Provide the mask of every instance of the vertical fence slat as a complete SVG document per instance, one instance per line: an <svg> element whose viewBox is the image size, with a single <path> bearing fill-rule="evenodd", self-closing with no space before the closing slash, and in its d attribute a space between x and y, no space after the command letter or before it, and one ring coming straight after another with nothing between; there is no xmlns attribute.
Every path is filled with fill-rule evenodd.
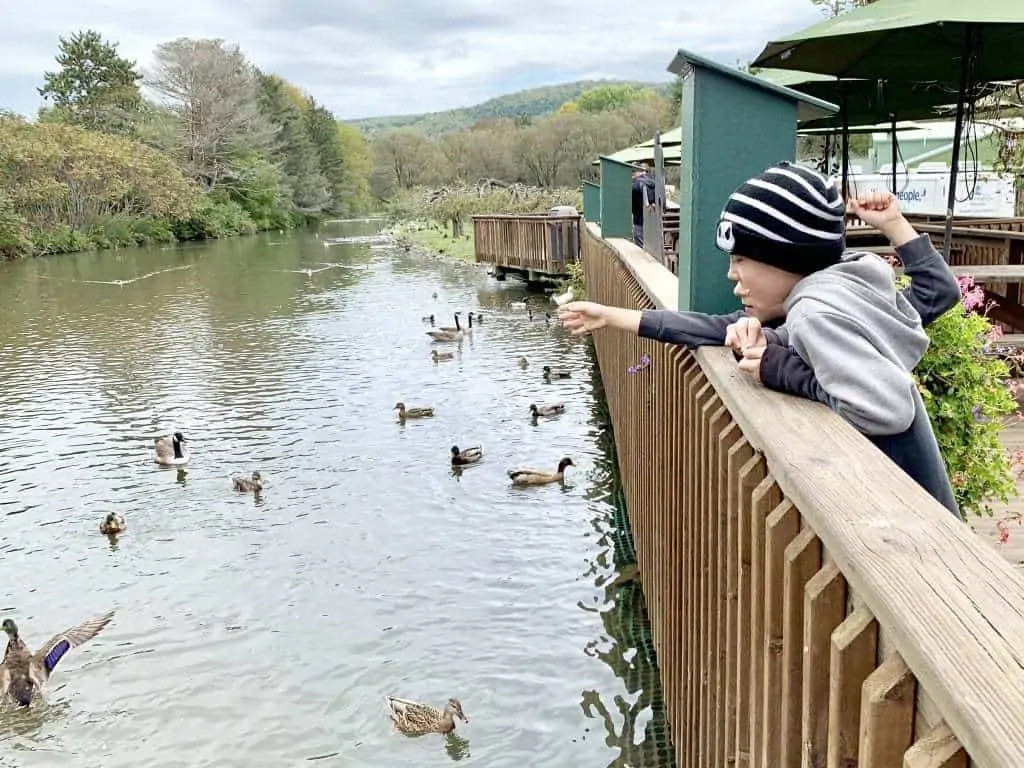
<svg viewBox="0 0 1024 768"><path fill-rule="evenodd" d="M783 654L785 587L785 550L797 535L799 531L800 517L797 509L786 499L771 514L766 522L764 616L765 643L764 647L763 722L762 751L760 765L769 768L780 765L782 758L782 727L784 658Z"/></svg>
<svg viewBox="0 0 1024 768"><path fill-rule="evenodd" d="M883 768L900 765L905 752L911 745L914 727L916 680L900 656L894 655L885 661L865 680L863 687L859 734L859 768Z"/></svg>
<svg viewBox="0 0 1024 768"><path fill-rule="evenodd" d="M809 580L820 570L822 557L820 541L811 529L805 527L784 551L784 565L783 662L782 751L781 768L800 768L802 761L801 739L802 735L805 592Z"/></svg>
<svg viewBox="0 0 1024 768"><path fill-rule="evenodd" d="M845 580L834 563L828 563L810 579L805 589L802 717L803 768L826 768L828 742L831 634L842 621L845 613L846 589Z"/></svg>
<svg viewBox="0 0 1024 768"><path fill-rule="evenodd" d="M878 637L877 623L866 606L862 606L846 617L834 632L831 640L828 745L828 768L846 768L857 765L860 730L861 693L864 682L875 668Z"/></svg>

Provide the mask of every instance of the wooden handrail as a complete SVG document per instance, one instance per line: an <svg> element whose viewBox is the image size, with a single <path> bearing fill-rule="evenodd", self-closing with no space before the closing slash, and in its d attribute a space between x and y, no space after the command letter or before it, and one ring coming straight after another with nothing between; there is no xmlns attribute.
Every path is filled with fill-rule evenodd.
<svg viewBox="0 0 1024 768"><path fill-rule="evenodd" d="M660 667L678 765L739 765L762 768L839 765L880 766L966 765L967 757L984 768L1018 768L1024 764L1024 580L1008 563L911 480L863 436L823 405L770 392L740 373L729 350L705 347L693 352L605 329L594 334ZM584 233L583 254L588 299L640 309L676 307L677 278L626 239L601 240L599 227L590 224ZM951 755L963 748L963 762L924 761L937 742ZM645 353L652 362L633 376L625 372Z"/></svg>

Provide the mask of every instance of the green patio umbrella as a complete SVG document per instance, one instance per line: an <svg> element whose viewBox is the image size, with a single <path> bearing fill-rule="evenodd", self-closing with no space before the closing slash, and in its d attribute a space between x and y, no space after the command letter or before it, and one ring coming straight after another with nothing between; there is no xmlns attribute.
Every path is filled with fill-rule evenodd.
<svg viewBox="0 0 1024 768"><path fill-rule="evenodd" d="M1024 2L1017 0L879 0L767 45L751 66L796 70L845 79L883 80L892 83L934 83L941 87L956 87L957 110L944 246L944 254L948 260L956 186L956 178L966 107L979 96L979 84L1024 77Z"/></svg>

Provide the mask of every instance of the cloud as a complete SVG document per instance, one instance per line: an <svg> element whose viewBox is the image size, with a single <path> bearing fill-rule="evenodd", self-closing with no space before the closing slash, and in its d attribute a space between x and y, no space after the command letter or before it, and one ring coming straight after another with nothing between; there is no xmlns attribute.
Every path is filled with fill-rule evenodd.
<svg viewBox="0 0 1024 768"><path fill-rule="evenodd" d="M7 0L9 23L0 24L0 106L32 115L41 103L36 90L46 69L53 69L58 36L89 27L120 44L119 50L146 68L157 43L178 37L214 37L238 44L254 63L299 85L342 118L434 111L469 105L520 88L586 78L614 78L659 81L669 78L666 68L678 47L727 63L750 59L771 39L813 23L821 18L808 0L693 0L684 11L677 2L657 2L635 7L638 15L625 13L630 6L611 0L522 0L518 5L490 0L383 0L361 3L332 0L267 0L244 4L235 0L44 0L17 3Z"/></svg>

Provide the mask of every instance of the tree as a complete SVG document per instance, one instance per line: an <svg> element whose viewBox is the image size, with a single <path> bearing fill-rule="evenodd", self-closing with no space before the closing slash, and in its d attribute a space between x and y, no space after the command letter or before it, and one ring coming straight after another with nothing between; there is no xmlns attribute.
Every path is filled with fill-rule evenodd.
<svg viewBox="0 0 1024 768"><path fill-rule="evenodd" d="M256 101L257 73L237 46L225 47L223 40L179 38L159 45L154 54L155 63L147 84L167 99L167 104L177 121L177 148L187 173L210 188L236 178L239 163L247 154L265 152L275 137L276 130L262 116Z"/></svg>
<svg viewBox="0 0 1024 768"><path fill-rule="evenodd" d="M320 171L324 177L331 198L330 209L336 212L341 211L346 192L346 183L344 161L336 120L331 112L310 98L304 116L306 131L318 154Z"/></svg>
<svg viewBox="0 0 1024 768"><path fill-rule="evenodd" d="M268 122L277 127L276 138L272 151L272 157L282 169L292 193L292 199L297 210L305 212L315 212L325 209L331 203L326 180L320 168L320 155L307 130L307 125L302 112L289 92L285 81L276 75L260 75L257 91L258 108Z"/></svg>
<svg viewBox="0 0 1024 768"><path fill-rule="evenodd" d="M118 55L117 44L104 41L96 30L87 30L72 34L69 38L59 37L59 52L55 58L60 68L55 72L44 72L44 86L37 89L41 96L51 101L59 117L68 122L92 129L115 133L130 133L141 102L138 81L143 78L135 69L135 63Z"/></svg>
<svg viewBox="0 0 1024 768"><path fill-rule="evenodd" d="M379 179L384 180L389 179L398 189L407 189L427 182L435 166L436 147L423 131L412 129L399 129L382 135L375 144L375 156Z"/></svg>

